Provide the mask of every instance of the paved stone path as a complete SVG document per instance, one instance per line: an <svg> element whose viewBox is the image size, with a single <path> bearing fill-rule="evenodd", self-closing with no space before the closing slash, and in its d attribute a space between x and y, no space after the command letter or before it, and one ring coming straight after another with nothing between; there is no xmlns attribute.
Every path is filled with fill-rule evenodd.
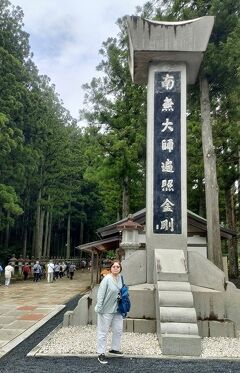
<svg viewBox="0 0 240 373"><path fill-rule="evenodd" d="M90 283L90 272L76 271L73 280L68 279L66 276L51 283L47 283L46 278L36 283L31 280L12 283L8 288L4 285L0 286L0 357L2 356L26 338L65 307L65 304L72 298L84 291Z"/></svg>

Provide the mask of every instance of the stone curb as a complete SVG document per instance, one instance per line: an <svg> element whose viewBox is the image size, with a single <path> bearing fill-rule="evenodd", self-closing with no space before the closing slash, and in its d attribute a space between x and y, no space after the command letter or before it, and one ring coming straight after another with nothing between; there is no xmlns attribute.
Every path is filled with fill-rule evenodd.
<svg viewBox="0 0 240 373"><path fill-rule="evenodd" d="M57 327L50 332L45 338L30 351L26 356L29 357L34 357L38 354L37 353L43 344L46 342L50 339L51 339L54 334L62 327L62 323L60 323ZM43 355L45 355L44 353Z"/></svg>
<svg viewBox="0 0 240 373"><path fill-rule="evenodd" d="M112 359L116 358L125 359L151 359L174 360L178 360L205 361L219 361L224 360L229 361L240 361L240 358L229 357L198 357L184 356L162 355L161 356L157 355L148 356L134 355L127 355L119 357L118 356L106 355L107 358ZM42 358L46 357L47 358L51 357L56 358L66 357L93 358L97 358L98 354L53 354L55 353L50 354L38 353L37 352L33 355L29 355L29 354L26 356L33 356L37 358Z"/></svg>

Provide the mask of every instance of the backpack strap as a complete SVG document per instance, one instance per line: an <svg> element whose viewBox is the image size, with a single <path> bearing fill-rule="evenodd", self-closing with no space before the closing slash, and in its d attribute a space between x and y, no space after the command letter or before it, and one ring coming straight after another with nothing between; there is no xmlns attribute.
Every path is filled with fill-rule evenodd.
<svg viewBox="0 0 240 373"><path fill-rule="evenodd" d="M125 286L124 280L122 275L121 274L122 286L122 287Z"/></svg>

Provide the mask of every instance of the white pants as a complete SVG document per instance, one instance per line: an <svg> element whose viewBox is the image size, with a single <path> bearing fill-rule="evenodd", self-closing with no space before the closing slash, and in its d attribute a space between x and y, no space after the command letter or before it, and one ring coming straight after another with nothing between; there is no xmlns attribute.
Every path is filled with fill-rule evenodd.
<svg viewBox="0 0 240 373"><path fill-rule="evenodd" d="M12 278L5 277L5 286L9 286L10 282L10 279Z"/></svg>
<svg viewBox="0 0 240 373"><path fill-rule="evenodd" d="M47 281L50 283L51 282L53 282L53 272L49 272L47 277Z"/></svg>
<svg viewBox="0 0 240 373"><path fill-rule="evenodd" d="M118 313L112 314L99 314L98 312L97 323L97 335L98 333L97 341L97 353L100 354L105 354L106 350L106 346L107 334L111 326L112 330L112 342L111 349L119 351L123 329L123 319L122 315Z"/></svg>

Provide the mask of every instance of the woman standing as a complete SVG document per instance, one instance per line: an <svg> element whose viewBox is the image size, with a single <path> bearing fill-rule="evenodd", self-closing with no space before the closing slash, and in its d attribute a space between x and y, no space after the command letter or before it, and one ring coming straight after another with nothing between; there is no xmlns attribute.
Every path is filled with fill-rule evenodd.
<svg viewBox="0 0 240 373"><path fill-rule="evenodd" d="M110 274L107 274L103 279L100 284L97 296L97 303L95 307L95 311L97 312L97 345L98 361L102 364L107 364L108 362L105 357L106 345L107 334L110 328L112 328L112 344L111 349L109 353L120 356L124 354L119 351L123 329L123 316L117 311L118 307L118 302L119 292L122 287L122 281L120 273L122 269L120 261L116 260L111 264L110 270Z"/></svg>

